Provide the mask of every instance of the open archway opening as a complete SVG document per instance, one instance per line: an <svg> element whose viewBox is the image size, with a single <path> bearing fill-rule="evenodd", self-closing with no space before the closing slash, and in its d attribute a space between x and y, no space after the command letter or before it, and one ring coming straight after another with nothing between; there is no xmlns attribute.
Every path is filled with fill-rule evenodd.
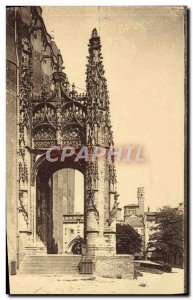
<svg viewBox="0 0 193 300"><path fill-rule="evenodd" d="M85 197L84 168L81 166L68 164L64 166L60 165L50 164L44 161L39 168L36 181L36 233L38 238L44 245L47 249L47 254L77 254L78 248L82 248L85 239L84 232L85 223L84 222L84 207ZM75 240L77 244L75 245L71 242Z"/></svg>
<svg viewBox="0 0 193 300"><path fill-rule="evenodd" d="M84 236L84 178L83 174L79 171L74 169L67 168L58 171L53 174L53 222L58 225L54 229L53 236L59 238L58 246L59 244L58 252L68 254L77 254L81 250L78 251L83 242ZM71 246L76 239L78 243L75 251ZM78 241L81 240L81 243ZM63 232L63 234L60 233Z"/></svg>

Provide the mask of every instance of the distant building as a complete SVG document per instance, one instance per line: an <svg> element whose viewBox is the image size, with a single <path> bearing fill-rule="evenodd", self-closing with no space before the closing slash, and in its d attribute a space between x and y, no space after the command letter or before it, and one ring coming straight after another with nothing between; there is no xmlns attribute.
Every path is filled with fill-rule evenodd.
<svg viewBox="0 0 193 300"><path fill-rule="evenodd" d="M137 192L137 198L138 202L130 204L124 206L124 220L121 219L121 208L119 208L117 219L117 223L123 223L128 224L133 227L142 238L142 247L141 252L134 255L136 259L161 259L160 254L153 248L148 247L149 242L150 240L150 236L156 232L153 228L156 224L156 218L158 211L150 211L149 206L147 212L144 211L144 206L145 194L144 187L138 187ZM174 208L181 214L185 213L184 212L184 203L179 203L178 207Z"/></svg>
<svg viewBox="0 0 193 300"><path fill-rule="evenodd" d="M131 204L124 206L124 221L127 225L128 224L134 228L142 238L142 249L140 253L136 253L135 256L136 258L140 258L144 257L145 247L145 234L144 215L144 188L142 187L138 187L137 192L138 204Z"/></svg>
<svg viewBox="0 0 193 300"><path fill-rule="evenodd" d="M82 246L84 243L84 215L82 214L74 214L72 215L64 215L63 218L63 253L68 254L81 254L82 250Z"/></svg>
<svg viewBox="0 0 193 300"><path fill-rule="evenodd" d="M152 258L152 257L157 255L154 249L148 249L148 244L150 236L153 232L151 228L155 224L156 216L156 212L150 212L150 208L148 206L148 210L146 213L144 210L144 204L145 194L144 187L138 187L137 191L137 195L138 203L132 204L131 204L124 206L124 221L127 225L128 224L134 228L142 238L142 248L140 253L135 253L135 258Z"/></svg>
<svg viewBox="0 0 193 300"><path fill-rule="evenodd" d="M138 187L137 193L138 203L136 204L131 204L124 206L124 221L127 222L125 223L130 222L130 218L132 215L139 216L143 216L144 214L144 188L142 187Z"/></svg>

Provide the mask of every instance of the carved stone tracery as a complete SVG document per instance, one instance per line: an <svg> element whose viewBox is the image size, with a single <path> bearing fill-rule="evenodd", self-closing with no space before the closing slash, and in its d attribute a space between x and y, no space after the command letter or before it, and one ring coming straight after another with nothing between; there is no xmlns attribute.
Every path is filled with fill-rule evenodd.
<svg viewBox="0 0 193 300"><path fill-rule="evenodd" d="M25 197L25 201L27 201L28 193L29 172L28 165L28 161L26 155L28 155L26 148L29 144L30 127L31 123L30 119L31 107L31 97L33 85L31 80L32 70L32 51L30 42L28 38L23 38L22 41L21 64L20 73L20 84L19 112L19 163L18 161L19 167L19 210L22 214L26 223L27 227L29 223L28 216L28 205L24 201L24 195ZM26 188L26 191L24 192L23 188Z"/></svg>
<svg viewBox="0 0 193 300"><path fill-rule="evenodd" d="M27 205L28 204L24 203L24 194L26 194L26 191L20 190L19 193L19 212L20 210L22 214L27 225L28 225L29 222L28 217L28 212Z"/></svg>

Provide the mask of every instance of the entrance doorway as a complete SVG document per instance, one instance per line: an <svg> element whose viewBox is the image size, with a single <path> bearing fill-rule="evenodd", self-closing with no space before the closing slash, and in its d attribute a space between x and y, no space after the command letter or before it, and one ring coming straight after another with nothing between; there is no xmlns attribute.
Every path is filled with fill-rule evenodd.
<svg viewBox="0 0 193 300"><path fill-rule="evenodd" d="M79 171L74 169L67 168L58 171L53 174L53 235L54 240L58 240L58 253L73 254L79 254L75 252L82 252L82 246L84 238L84 178L83 174ZM72 248L71 243L76 240L77 242L76 247Z"/></svg>
<svg viewBox="0 0 193 300"><path fill-rule="evenodd" d="M76 168L71 168L70 165L66 167L57 166L53 163L54 169L52 169L52 165L47 166L45 161L40 167L37 175L36 184L36 232L37 238L41 240L46 247L48 254L72 254L78 251L78 245L72 249L72 241L77 239L77 241L81 240L81 246L84 242L84 206L85 192L84 173L80 166Z"/></svg>

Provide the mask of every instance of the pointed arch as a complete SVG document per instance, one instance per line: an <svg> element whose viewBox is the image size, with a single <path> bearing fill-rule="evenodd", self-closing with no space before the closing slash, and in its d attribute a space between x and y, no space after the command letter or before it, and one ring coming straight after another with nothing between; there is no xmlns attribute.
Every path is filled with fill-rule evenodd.
<svg viewBox="0 0 193 300"><path fill-rule="evenodd" d="M83 238L79 235L71 241L68 245L67 248L67 252L69 253L78 254L82 254L82 246L85 245L85 242Z"/></svg>

